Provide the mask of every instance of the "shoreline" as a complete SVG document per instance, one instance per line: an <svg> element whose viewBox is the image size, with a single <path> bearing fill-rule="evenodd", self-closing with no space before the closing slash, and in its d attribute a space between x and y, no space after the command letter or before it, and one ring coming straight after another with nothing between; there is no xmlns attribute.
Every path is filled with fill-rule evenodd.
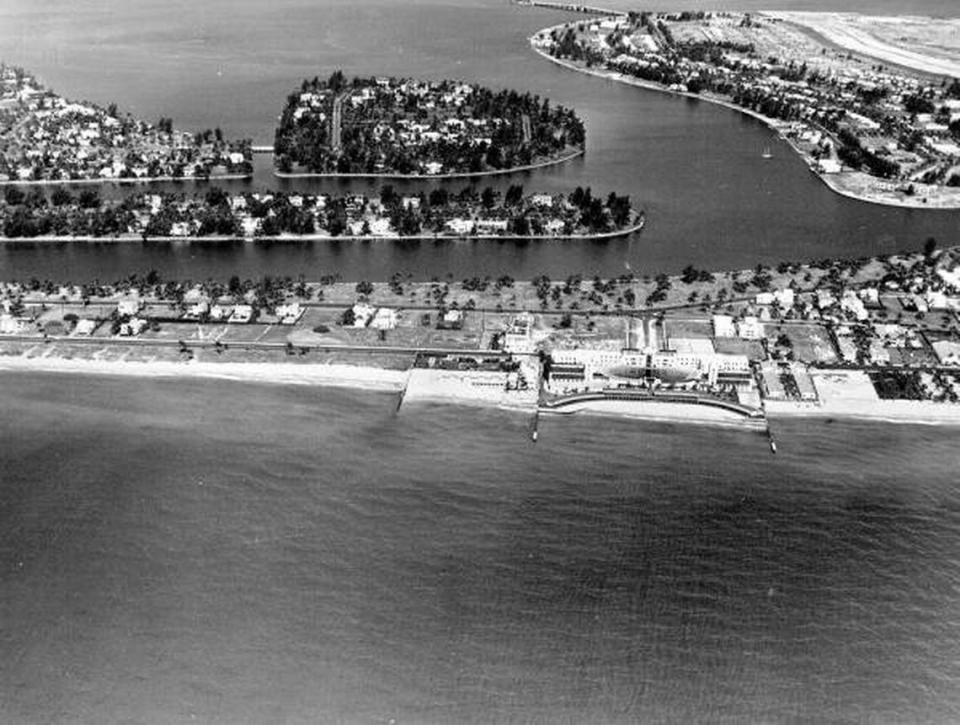
<svg viewBox="0 0 960 725"><path fill-rule="evenodd" d="M527 39L533 51L543 58L569 70L619 83L678 97L699 100L740 113L758 120L776 133L777 137L787 143L807 166L809 171L833 192L853 200L890 207L949 211L960 209L960 201L940 204L926 202L919 191L912 197L891 199L863 194L846 188L830 175L818 172L811 164L812 160L781 132L778 121L765 116L751 109L744 108L724 99L707 94L698 94L670 89L651 81L635 78L607 69L598 70L583 67L571 61L554 57L537 46L533 41L538 36L556 29L567 27L568 22L542 29ZM840 172L847 175L857 174L876 183L888 183L859 171Z"/></svg>
<svg viewBox="0 0 960 725"><path fill-rule="evenodd" d="M960 426L960 405L927 401L899 400L883 400L866 403L806 403L768 400L764 402L768 419L773 421L803 418L812 419L835 419L936 426Z"/></svg>
<svg viewBox="0 0 960 725"><path fill-rule="evenodd" d="M234 362L185 362L157 361L147 362L113 361L106 362L89 359L0 355L0 374L7 372L34 372L143 378L216 379L268 384L293 385L313 385L354 388L392 392L399 392L405 385L409 371L390 370L371 366L357 366L342 364L309 364Z"/></svg>
<svg viewBox="0 0 960 725"><path fill-rule="evenodd" d="M164 236L123 235L110 237L80 236L55 236L45 235L33 237L0 237L0 244L18 244L39 243L46 244L69 243L173 243L177 242L246 243L281 243L351 241L515 241L549 240L558 241L593 241L623 237L642 231L646 224L645 215L641 214L633 224L623 229L598 234L564 235L495 235L487 234L465 235L427 234L402 236L376 235L359 236L345 235L336 236L315 234L280 236L232 236L228 235L186 236Z"/></svg>
<svg viewBox="0 0 960 725"><path fill-rule="evenodd" d="M367 173L352 173L330 172L323 173L309 172L282 172L274 170L273 175L280 179L308 179L312 178L369 179L414 180L476 178L498 176L530 171L553 166L570 161L585 154L585 148L579 148L558 158L521 166L489 171L437 174Z"/></svg>
<svg viewBox="0 0 960 725"><path fill-rule="evenodd" d="M442 390L418 390L403 402L408 405L447 405L505 410L528 414L534 412L555 417L581 415L653 422L715 426L761 432L772 422L801 419L829 421L833 419L879 423L937 426L960 426L960 406L926 401L885 400L865 402L809 403L765 400L765 418L747 418L725 410L679 402L607 400L580 403L561 410L545 407L533 401L507 400L502 396L463 394ZM32 373L144 379L197 380L207 379L267 385L337 387L378 392L401 393L406 390L415 369L399 370L366 365L335 363L298 364L279 362L247 362L153 361L137 362L120 360L108 361L90 359L20 355L0 355L0 373Z"/></svg>

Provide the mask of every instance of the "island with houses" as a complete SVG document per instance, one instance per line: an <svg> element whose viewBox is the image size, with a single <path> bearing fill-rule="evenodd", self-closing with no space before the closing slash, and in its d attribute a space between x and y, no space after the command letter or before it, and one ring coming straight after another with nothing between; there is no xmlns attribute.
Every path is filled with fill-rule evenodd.
<svg viewBox="0 0 960 725"><path fill-rule="evenodd" d="M289 94L275 134L274 153L279 176L344 176L443 177L493 174L547 166L582 154L586 138L583 122L573 111L530 94L507 90L496 91L476 85L451 80L433 81L379 77L347 79L339 70L326 79L303 80L299 91Z"/></svg>
<svg viewBox="0 0 960 725"><path fill-rule="evenodd" d="M23 241L131 241L173 239L280 240L455 238L486 239L599 239L627 235L642 229L646 217L633 208L629 198L612 192L605 196L595 196L591 189L578 187L570 194L525 193L522 185L511 185L503 194L490 187L479 190L470 186L453 193L442 186L427 192L401 194L389 183L374 198L362 194L318 195L274 191L230 193L216 186L192 195L159 191L130 194L121 199L103 199L95 188L85 188L75 194L63 186L56 186L48 196L39 187L26 191L14 186L8 187L0 200L0 242Z"/></svg>
<svg viewBox="0 0 960 725"><path fill-rule="evenodd" d="M177 130L170 118L162 118L153 124L120 112L115 103L104 107L91 103L68 100L56 94L23 68L0 63L0 184L36 184L118 182L122 183L167 180L200 180L250 177L253 173L251 141L226 139L219 128L192 133Z"/></svg>
<svg viewBox="0 0 960 725"><path fill-rule="evenodd" d="M632 12L590 17L543 30L530 39L536 52L569 68L644 87L702 99L743 111L766 122L805 159L811 170L836 192L867 201L906 206L960 208L960 27L960 21L928 18L871 18L854 14L765 12L760 13L687 11L679 12Z"/></svg>

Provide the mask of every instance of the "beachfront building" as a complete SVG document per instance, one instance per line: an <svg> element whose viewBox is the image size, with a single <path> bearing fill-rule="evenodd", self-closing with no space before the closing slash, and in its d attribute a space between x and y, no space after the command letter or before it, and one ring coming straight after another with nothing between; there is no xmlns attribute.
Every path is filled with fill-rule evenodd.
<svg viewBox="0 0 960 725"><path fill-rule="evenodd" d="M753 376L747 356L716 353L709 339L671 339L671 350L645 351L615 348L613 345L567 349L554 349L550 354L552 368L557 368L564 383L575 387L604 388L622 381L632 381L648 385L666 384L686 387L704 384L712 386L729 385L736 387L753 387ZM577 371L582 371L582 379L576 380Z"/></svg>

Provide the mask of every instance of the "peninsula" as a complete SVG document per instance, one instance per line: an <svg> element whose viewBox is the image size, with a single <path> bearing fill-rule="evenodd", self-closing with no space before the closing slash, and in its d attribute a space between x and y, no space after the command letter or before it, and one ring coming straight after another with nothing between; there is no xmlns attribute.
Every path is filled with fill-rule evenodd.
<svg viewBox="0 0 960 725"><path fill-rule="evenodd" d="M278 383L367 385L406 392L403 401L431 398L554 413L581 411L673 418L765 428L766 420L782 416L848 416L918 423L960 423L960 253L955 249L940 250L931 238L920 252L857 260L834 260L728 272L710 272L689 267L674 276L550 280L542 275L526 283L505 277L420 282L396 273L388 282L290 279L165 281L155 272L109 284L73 285L37 280L4 283L0 289L0 369L140 375L209 375Z"/></svg>
<svg viewBox="0 0 960 725"><path fill-rule="evenodd" d="M511 185L503 195L489 186L480 192L469 186L456 194L440 187L429 192L401 194L387 184L375 199L359 194L334 196L278 192L229 194L217 186L194 196L160 192L131 194L120 200L103 200L95 189L85 189L76 196L60 185L48 196L37 187L28 193L8 186L0 203L0 241L130 241L174 239L249 240L412 239L416 238L525 239L533 238L596 239L627 235L642 228L645 216L633 209L628 197L610 193L605 199L579 187L570 194L525 194L522 185Z"/></svg>
<svg viewBox="0 0 960 725"><path fill-rule="evenodd" d="M120 113L115 103L103 108L92 103L67 100L45 87L23 68L0 64L0 184L46 184L68 182L136 182L166 180L205 180L213 178L247 178L253 173L251 144L249 140L227 141L219 128L192 134L176 130L171 119L162 117L155 125Z"/></svg>
<svg viewBox="0 0 960 725"><path fill-rule="evenodd" d="M541 31L530 39L539 54L567 67L643 87L706 100L749 113L777 131L832 190L857 199L891 205L945 208L960 208L960 81L951 72L960 67L960 45L953 21L945 31L941 20L909 18L910 47L906 49L893 31L893 19L873 19L847 14L685 12L675 13L634 12L575 21Z"/></svg>
<svg viewBox="0 0 960 725"><path fill-rule="evenodd" d="M355 78L348 81L339 70L326 79L304 80L298 92L289 95L276 131L274 149L278 176L456 177L505 173L558 163L583 153L585 139L584 125L572 110L557 106L528 93L497 91L457 81L422 81L392 78Z"/></svg>

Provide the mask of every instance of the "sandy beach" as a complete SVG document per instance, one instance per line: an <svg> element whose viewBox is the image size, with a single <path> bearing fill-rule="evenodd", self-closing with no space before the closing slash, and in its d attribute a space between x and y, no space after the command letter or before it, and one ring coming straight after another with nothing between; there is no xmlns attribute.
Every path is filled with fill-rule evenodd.
<svg viewBox="0 0 960 725"><path fill-rule="evenodd" d="M567 405L561 410L543 412L558 415L585 414L598 416L635 418L649 420L763 429L765 422L761 419L747 418L732 411L712 406L651 401L613 400L599 400Z"/></svg>
<svg viewBox="0 0 960 725"><path fill-rule="evenodd" d="M381 368L334 364L233 363L154 361L150 362L104 361L35 356L0 356L0 372L43 372L108 376L182 378L210 378L268 384L297 385L322 385L392 391L402 390L407 378L408 372Z"/></svg>
<svg viewBox="0 0 960 725"><path fill-rule="evenodd" d="M465 372L449 370L414 368L410 373L403 404L422 402L439 402L496 407L534 411L537 407L538 393L536 388L523 391L506 391L506 385L508 377L506 373L496 372Z"/></svg>
<svg viewBox="0 0 960 725"><path fill-rule="evenodd" d="M880 422L934 425L960 425L960 405L925 401L901 400L878 400L874 401L837 400L823 402L819 404L813 403L778 401L767 401L765 405L768 417L774 420L778 417L854 418Z"/></svg>
<svg viewBox="0 0 960 725"><path fill-rule="evenodd" d="M879 398L867 374L859 370L824 370L813 372L811 376L820 399L818 402L766 401L765 406L768 417L789 417L854 418L886 422L924 424L960 425L960 405L916 400L888 400Z"/></svg>
<svg viewBox="0 0 960 725"><path fill-rule="evenodd" d="M960 76L960 21L954 19L938 18L935 22L930 18L910 17L873 17L850 13L835 13L766 11L763 15L784 20L815 32L831 43L852 52L932 75L954 77Z"/></svg>

